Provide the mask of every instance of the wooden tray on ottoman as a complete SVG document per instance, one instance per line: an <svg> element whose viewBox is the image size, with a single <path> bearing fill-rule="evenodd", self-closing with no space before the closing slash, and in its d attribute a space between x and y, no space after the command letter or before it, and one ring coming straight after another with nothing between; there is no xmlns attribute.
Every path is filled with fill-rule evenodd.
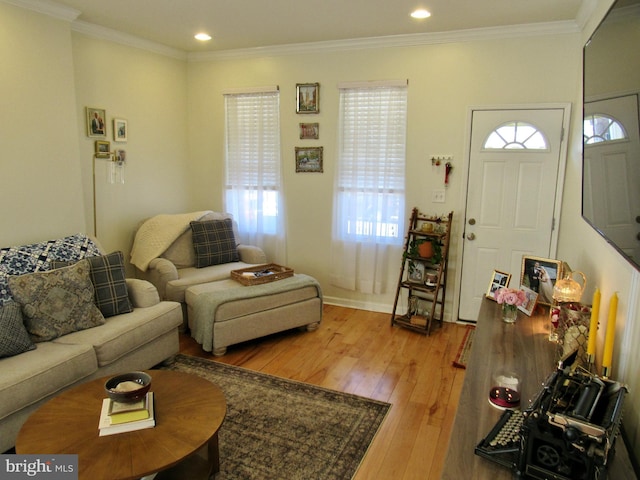
<svg viewBox="0 0 640 480"><path fill-rule="evenodd" d="M293 276L294 272L293 269L275 264L271 263L231 271L231 278L236 281L246 286L257 285L271 282Z"/></svg>

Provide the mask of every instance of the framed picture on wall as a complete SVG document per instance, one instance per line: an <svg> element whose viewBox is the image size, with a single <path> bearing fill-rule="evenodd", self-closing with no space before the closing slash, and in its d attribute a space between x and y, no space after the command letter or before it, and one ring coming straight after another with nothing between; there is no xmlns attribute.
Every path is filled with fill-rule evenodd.
<svg viewBox="0 0 640 480"><path fill-rule="evenodd" d="M525 286L532 290L538 294L537 303L550 306L553 302L553 290L557 279L562 277L562 262L558 260L528 256L522 256L522 262L520 284Z"/></svg>
<svg viewBox="0 0 640 480"><path fill-rule="evenodd" d="M105 109L96 108L92 107L86 107L86 116L87 132L87 136L92 137L98 137L105 138L107 134L106 117L106 113Z"/></svg>
<svg viewBox="0 0 640 480"><path fill-rule="evenodd" d="M296 172L314 172L323 173L323 147L295 147L295 152Z"/></svg>
<svg viewBox="0 0 640 480"><path fill-rule="evenodd" d="M127 120L119 118L113 118L113 138L115 142L126 142L128 139L128 127Z"/></svg>
<svg viewBox="0 0 640 480"><path fill-rule="evenodd" d="M296 85L297 98L296 107L296 112L300 114L315 114L319 113L319 83L305 83Z"/></svg>
<svg viewBox="0 0 640 480"><path fill-rule="evenodd" d="M95 141L95 157L98 158L110 158L110 142L108 141Z"/></svg>
<svg viewBox="0 0 640 480"><path fill-rule="evenodd" d="M300 139L319 139L319 123L299 123L300 133Z"/></svg>

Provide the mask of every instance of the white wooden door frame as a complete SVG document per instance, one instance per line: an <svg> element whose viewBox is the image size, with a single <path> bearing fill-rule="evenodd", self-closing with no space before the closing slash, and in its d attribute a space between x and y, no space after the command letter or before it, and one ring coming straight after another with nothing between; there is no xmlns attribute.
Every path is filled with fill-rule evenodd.
<svg viewBox="0 0 640 480"><path fill-rule="evenodd" d="M457 242L456 255L456 260L454 264L458 266L455 270L455 286L453 298L453 320L457 322L459 313L462 270L462 264L464 245L464 235L466 224L466 211L469 176L469 165L471 152L472 118L474 111L504 110L563 109L563 133L560 146L559 161L554 207L554 226L551 237L549 258L555 258L557 250L560 215L562 210L562 200L568 149L568 142L571 120L571 103L543 103L541 104L483 105L468 106L466 118L464 140L463 165L459 166L462 174L462 185L459 203L461 209L459 214L454 213L454 218L458 228L455 229L462 241ZM490 279L486 279L488 285Z"/></svg>

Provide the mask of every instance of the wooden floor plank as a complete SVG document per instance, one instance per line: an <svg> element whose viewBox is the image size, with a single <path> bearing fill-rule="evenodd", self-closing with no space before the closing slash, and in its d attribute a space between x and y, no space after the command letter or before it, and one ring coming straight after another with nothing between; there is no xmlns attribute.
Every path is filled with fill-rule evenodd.
<svg viewBox="0 0 640 480"><path fill-rule="evenodd" d="M406 480L440 478L458 401L463 383L465 370L456 368L452 364L466 330L465 326L445 323L441 328L435 328L429 336L390 325L390 315L329 305L323 306L323 320L319 329L313 332L294 330L229 347L226 356L215 357L205 351L187 334L180 334L180 352L283 377L392 403L392 407L355 476L355 480L369 480L394 478Z"/></svg>

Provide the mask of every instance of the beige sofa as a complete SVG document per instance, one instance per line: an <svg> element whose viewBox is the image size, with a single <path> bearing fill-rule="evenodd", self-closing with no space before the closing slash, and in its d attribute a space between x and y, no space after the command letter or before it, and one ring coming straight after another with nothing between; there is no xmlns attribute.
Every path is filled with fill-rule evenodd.
<svg viewBox="0 0 640 480"><path fill-rule="evenodd" d="M175 302L160 301L156 288L148 282L138 279L126 279L128 294L133 310L129 313L120 314L106 318L103 325L69 333L49 341L35 343L35 349L0 359L0 449L1 453L13 447L19 430L30 414L43 403L65 389L92 379L128 371L148 369L174 356L179 350L179 328L183 323L181 306Z"/></svg>

